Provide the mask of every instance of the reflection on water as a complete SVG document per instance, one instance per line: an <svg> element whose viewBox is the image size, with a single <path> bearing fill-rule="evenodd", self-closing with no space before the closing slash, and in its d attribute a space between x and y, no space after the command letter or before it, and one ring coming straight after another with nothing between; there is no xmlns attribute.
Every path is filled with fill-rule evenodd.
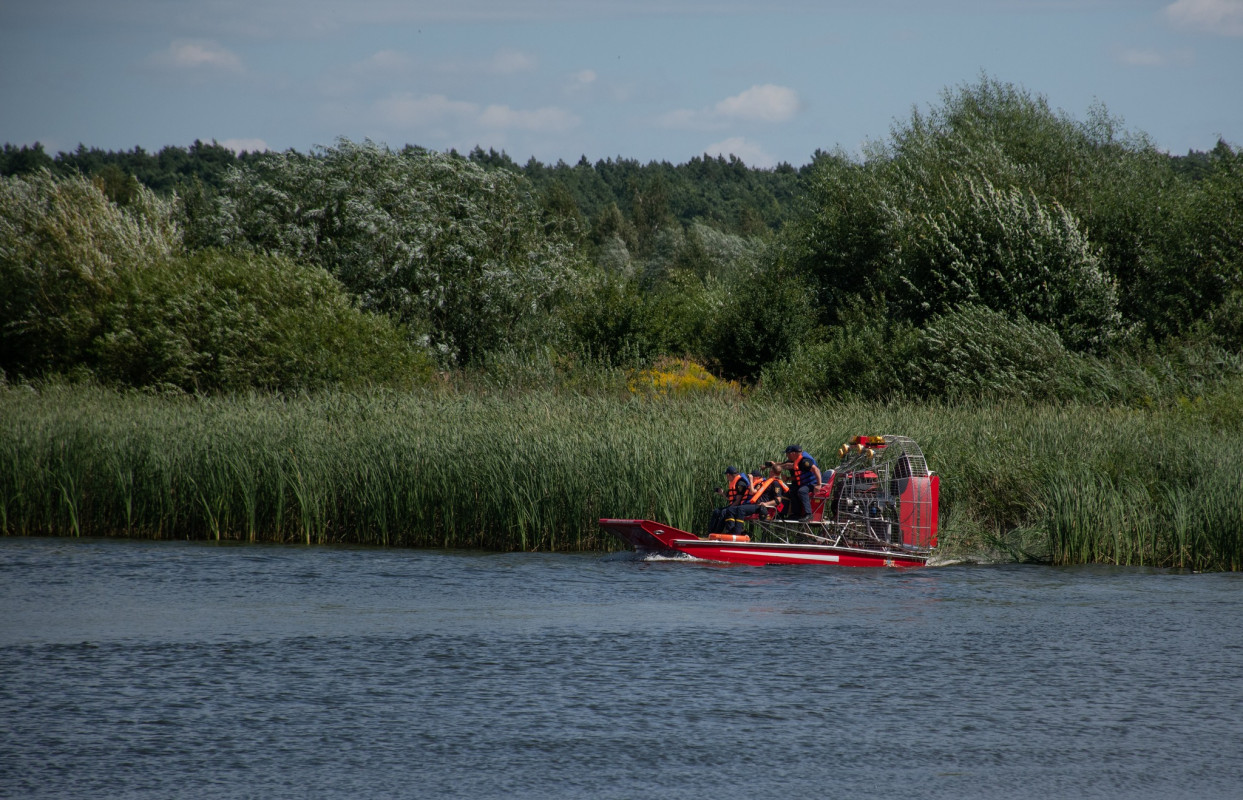
<svg viewBox="0 0 1243 800"><path fill-rule="evenodd" d="M643 561L629 555L549 555L27 539L5 539L0 551L0 795L18 797L585 797L1239 797L1237 761L1243 746L1243 635L1239 576L1102 568L950 567L910 572L819 567L748 567Z"/></svg>

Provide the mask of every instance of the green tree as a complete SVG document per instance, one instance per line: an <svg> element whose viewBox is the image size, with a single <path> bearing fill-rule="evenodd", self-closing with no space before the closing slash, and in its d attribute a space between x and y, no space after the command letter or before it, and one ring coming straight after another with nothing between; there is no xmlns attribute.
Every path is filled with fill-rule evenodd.
<svg viewBox="0 0 1243 800"><path fill-rule="evenodd" d="M55 163L51 157L47 155L41 143L37 142L31 146L23 145L19 147L6 143L0 153L0 176L25 175L35 173L41 170L51 170Z"/></svg>
<svg viewBox="0 0 1243 800"><path fill-rule="evenodd" d="M1113 281L1104 274L1100 260L1073 215L1055 203L1048 209L1033 195L1014 189L1000 191L985 181L979 184L969 179L957 186L957 196L947 200L944 212L910 216L891 208L901 233L891 258L895 261L890 273L900 276L892 295L905 317L917 323L961 305L977 305L1054 327L1068 344L1079 349L1103 348L1120 327Z"/></svg>
<svg viewBox="0 0 1243 800"><path fill-rule="evenodd" d="M662 175L657 174L645 179L636 179L632 181L632 192L630 200L632 218L640 248L645 249L652 246L658 234L667 229L673 220L670 212L668 187Z"/></svg>
<svg viewBox="0 0 1243 800"><path fill-rule="evenodd" d="M344 140L309 157L294 153L264 154L231 173L210 214L198 214L187 234L194 246L244 246L323 266L357 296L365 309L393 315L451 363L468 364L487 352L548 337L551 311L574 276L575 252L572 243L556 231L546 232L538 206L529 196L520 177L505 170L488 171L464 158L412 148L397 152L370 143L356 144Z"/></svg>
<svg viewBox="0 0 1243 800"><path fill-rule="evenodd" d="M0 368L17 374L34 375L65 371L80 363L84 353L101 330L100 308L112 298L122 273L168 259L181 244L169 204L141 188L124 211L109 201L100 188L84 178L56 179L45 169L26 176L0 179L0 287Z"/></svg>
<svg viewBox="0 0 1243 800"><path fill-rule="evenodd" d="M806 191L799 215L786 229L779 257L792 273L803 277L811 285L820 321L830 325L839 322L842 314L859 299L873 305L883 303L886 294L893 291L898 279L889 272L888 256L896 246L896 231L892 228L893 216L886 210L903 206L898 194L887 180L886 162L878 157L859 165L844 154L820 154L806 180Z"/></svg>
<svg viewBox="0 0 1243 800"><path fill-rule="evenodd" d="M316 388L332 384L377 383L407 385L428 376L430 362L388 318L358 310L338 282L320 268L265 254L209 251L185 255L171 205L141 186L125 208L109 201L99 184L78 176L56 179L47 170L29 176L0 179L0 286L0 370L22 376L85 372L113 384L174 387L194 391Z"/></svg>
<svg viewBox="0 0 1243 800"><path fill-rule="evenodd" d="M256 388L284 391L370 384L407 387L431 377L430 358L407 342L403 333L388 318L356 309L343 287L322 268L297 264L282 256L205 250L125 272L112 298L100 308L101 334L90 344L88 361L102 381L141 386L174 386L187 391L233 391Z"/></svg>
<svg viewBox="0 0 1243 800"><path fill-rule="evenodd" d="M558 181L549 185L542 193L540 199L540 207L544 222L544 231L546 235L563 239L573 242L580 242L585 238L586 224L582 214L571 193L564 183Z"/></svg>

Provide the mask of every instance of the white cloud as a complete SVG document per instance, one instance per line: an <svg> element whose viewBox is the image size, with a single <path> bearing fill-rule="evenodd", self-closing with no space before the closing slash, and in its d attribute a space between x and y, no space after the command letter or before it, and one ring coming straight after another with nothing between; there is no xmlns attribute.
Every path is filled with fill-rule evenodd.
<svg viewBox="0 0 1243 800"><path fill-rule="evenodd" d="M734 119L760 121L774 123L787 121L799 110L800 104L797 93L792 89L771 84L753 86L737 95L724 99L716 104L715 111L723 117Z"/></svg>
<svg viewBox="0 0 1243 800"><path fill-rule="evenodd" d="M235 54L216 42L209 40L174 40L168 49L152 55L152 62L161 67L189 70L209 69L240 74L243 70L242 60Z"/></svg>
<svg viewBox="0 0 1243 800"><path fill-rule="evenodd" d="M517 129L546 132L559 132L577 126L581 121L577 116L563 109L551 107L530 110L512 109L506 105L490 105L479 115L479 122L487 127L506 129Z"/></svg>
<svg viewBox="0 0 1243 800"><path fill-rule="evenodd" d="M686 129L721 129L733 122L750 122L779 123L789 121L800 109L801 103L797 93L792 89L772 84L754 86L736 95L723 99L710 108L696 110L690 109L680 109L668 112L657 119L657 123L664 127Z"/></svg>
<svg viewBox="0 0 1243 800"><path fill-rule="evenodd" d="M266 142L260 138L230 138L218 142L218 144L237 153L244 151L251 152L260 152L267 151L269 148Z"/></svg>
<svg viewBox="0 0 1243 800"><path fill-rule="evenodd" d="M507 105L493 104L482 108L476 103L452 99L440 94L416 96L411 93L403 93L384 98L376 103L376 112L383 121L412 131L433 126L464 128L480 127L503 130L513 129L543 132L561 132L580 125L581 119L567 110L555 107L532 109L515 109Z"/></svg>
<svg viewBox="0 0 1243 800"><path fill-rule="evenodd" d="M451 100L440 93L415 97L412 93L403 93L384 98L377 102L377 110L381 118L387 122L406 128L416 128L431 124L438 124L450 119L467 119L478 115L478 105L469 102Z"/></svg>
<svg viewBox="0 0 1243 800"><path fill-rule="evenodd" d="M569 90L582 90L587 88L596 83L598 76L594 70L588 69L584 69L570 75Z"/></svg>
<svg viewBox="0 0 1243 800"><path fill-rule="evenodd" d="M363 72L400 73L409 70L414 64L413 59L408 55L399 51L389 50L383 50L377 52L359 64L357 68Z"/></svg>
<svg viewBox="0 0 1243 800"><path fill-rule="evenodd" d="M776 158L764 150L757 144L742 137L732 137L708 146L704 151L708 155L736 156L749 166L753 167L768 168L776 165Z"/></svg>
<svg viewBox="0 0 1243 800"><path fill-rule="evenodd" d="M501 49L493 56L487 67L488 71L498 74L505 75L534 70L537 62L535 57L517 50L507 49Z"/></svg>
<svg viewBox="0 0 1243 800"><path fill-rule="evenodd" d="M1165 16L1175 25L1192 30L1230 36L1243 36L1243 0L1178 0L1165 8Z"/></svg>

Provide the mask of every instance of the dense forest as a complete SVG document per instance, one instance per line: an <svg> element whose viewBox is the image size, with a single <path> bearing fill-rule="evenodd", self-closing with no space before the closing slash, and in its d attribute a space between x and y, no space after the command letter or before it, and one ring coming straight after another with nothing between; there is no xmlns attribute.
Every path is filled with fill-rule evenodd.
<svg viewBox="0 0 1243 800"><path fill-rule="evenodd" d="M511 365L553 381L592 370L636 369L677 358L759 394L880 398L1008 395L1112 403L1198 395L1243 370L1243 152L1222 141L1210 152L1170 157L1099 108L1077 121L1020 87L986 78L944 93L938 105L901 121L860 156L819 150L803 168L752 169L735 158L699 157L680 165L619 159L547 165L477 148L466 155L343 141L309 152L234 153L214 143L117 153L85 148L51 157L39 147L6 145L0 163L0 367L8 379L87 375L106 384L201 391L314 388L338 384L408 385Z"/></svg>

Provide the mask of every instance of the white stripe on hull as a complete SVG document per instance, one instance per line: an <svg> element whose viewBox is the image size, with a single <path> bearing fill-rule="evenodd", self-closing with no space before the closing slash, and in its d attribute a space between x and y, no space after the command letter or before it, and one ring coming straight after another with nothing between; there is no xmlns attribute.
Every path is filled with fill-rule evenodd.
<svg viewBox="0 0 1243 800"><path fill-rule="evenodd" d="M796 559L821 562L836 563L840 560L838 555L826 555L803 553L780 552L753 550L729 550L721 549L721 553L744 555L757 555L770 558L791 559Z"/></svg>
<svg viewBox="0 0 1243 800"><path fill-rule="evenodd" d="M794 561L828 563L839 563L842 556L874 560L891 567L896 562L922 564L927 558L912 554L851 549L834 553L822 553L806 552L806 545L776 545L763 548L750 548L722 547L722 543L697 539L693 540L674 540L674 546L682 552L696 556L696 551L709 550L724 555L756 556L761 558ZM703 553L695 557L711 559L711 554Z"/></svg>

